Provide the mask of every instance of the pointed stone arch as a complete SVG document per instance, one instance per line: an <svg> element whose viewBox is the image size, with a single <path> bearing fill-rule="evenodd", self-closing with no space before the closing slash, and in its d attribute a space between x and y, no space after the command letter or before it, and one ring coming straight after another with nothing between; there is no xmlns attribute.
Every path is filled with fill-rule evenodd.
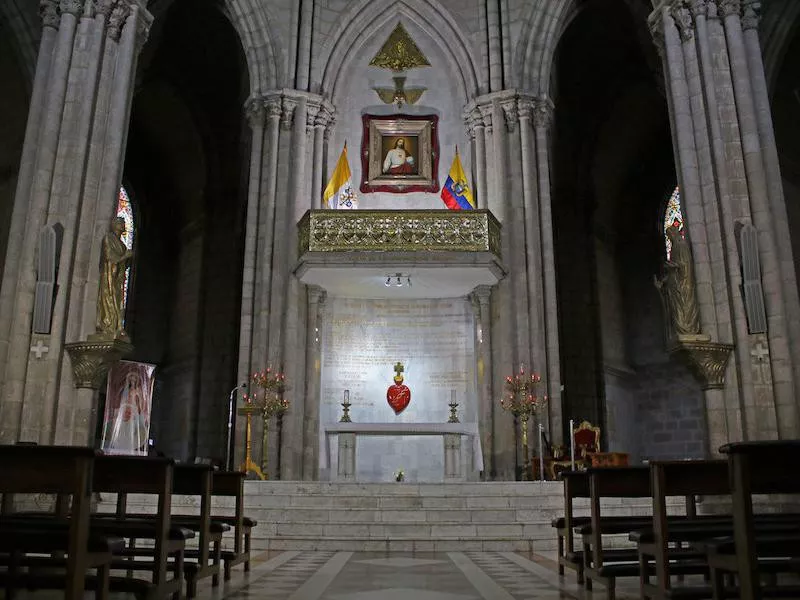
<svg viewBox="0 0 800 600"><path fill-rule="evenodd" d="M25 0L9 0L5 2L0 2L0 19L7 25L8 33L19 67L27 81L28 89L32 88L36 65L41 26L36 10L30 10L30 3ZM28 8L23 7L27 4Z"/></svg>
<svg viewBox="0 0 800 600"><path fill-rule="evenodd" d="M399 0L391 11L386 11L385 7L369 0L361 0L342 15L334 29L338 34L330 39L317 55L328 59L323 62L318 62L312 72L312 89L331 98L335 97L337 85L341 75L346 69L361 46L359 40L367 41L378 31L401 16L407 18L433 39L449 62L449 66L458 76L462 94L465 101L478 93L478 79L475 61L466 43L467 33L461 29L449 13L435 0Z"/></svg>
<svg viewBox="0 0 800 600"><path fill-rule="evenodd" d="M537 95L549 95L550 79L555 56L555 51L562 35L573 18L577 15L579 9L578 0L564 0L560 2L552 2L548 0L535 0L530 2L525 20L527 35L520 39L514 57L514 77L518 87Z"/></svg>
<svg viewBox="0 0 800 600"><path fill-rule="evenodd" d="M250 83L250 96L259 96L279 86L282 77L272 41L274 31L266 14L263 9L263 3L252 0L224 0L224 7L222 11L231 23L239 37L247 64Z"/></svg>

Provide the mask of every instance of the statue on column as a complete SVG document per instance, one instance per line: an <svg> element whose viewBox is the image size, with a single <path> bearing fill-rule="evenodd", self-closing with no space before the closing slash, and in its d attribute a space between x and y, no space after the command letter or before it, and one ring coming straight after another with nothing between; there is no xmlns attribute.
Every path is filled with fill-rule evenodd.
<svg viewBox="0 0 800 600"><path fill-rule="evenodd" d="M128 339L123 326L125 294L125 280L127 267L132 257L132 251L122 242L122 237L125 233L125 220L121 217L115 217L112 222L110 230L103 239L101 250L101 262L99 288L97 303L96 327L97 335L107 339Z"/></svg>
<svg viewBox="0 0 800 600"><path fill-rule="evenodd" d="M680 231L679 226L673 225L668 227L665 233L671 244L671 251L668 259L665 263L665 274L660 280L656 279L655 283L661 294L674 332L678 338L693 337L701 334L701 330L693 270L693 263L691 251L689 244Z"/></svg>

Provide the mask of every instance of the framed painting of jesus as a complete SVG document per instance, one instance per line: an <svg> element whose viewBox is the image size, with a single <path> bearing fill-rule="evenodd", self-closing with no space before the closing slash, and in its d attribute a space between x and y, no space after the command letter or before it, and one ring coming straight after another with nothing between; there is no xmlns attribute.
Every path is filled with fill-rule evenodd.
<svg viewBox="0 0 800 600"><path fill-rule="evenodd" d="M439 190L438 173L438 116L434 115L362 115L363 131L361 154L362 158L362 177L360 189L364 193L375 192L407 193L412 192L435 192Z"/></svg>

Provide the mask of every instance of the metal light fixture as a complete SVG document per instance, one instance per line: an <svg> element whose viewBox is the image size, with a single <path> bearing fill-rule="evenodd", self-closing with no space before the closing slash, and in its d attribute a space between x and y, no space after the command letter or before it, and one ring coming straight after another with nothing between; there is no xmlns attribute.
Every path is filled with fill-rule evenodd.
<svg viewBox="0 0 800 600"><path fill-rule="evenodd" d="M404 274L399 272L392 274L387 274L384 284L387 287L404 287L402 286L412 287L412 283L409 274Z"/></svg>

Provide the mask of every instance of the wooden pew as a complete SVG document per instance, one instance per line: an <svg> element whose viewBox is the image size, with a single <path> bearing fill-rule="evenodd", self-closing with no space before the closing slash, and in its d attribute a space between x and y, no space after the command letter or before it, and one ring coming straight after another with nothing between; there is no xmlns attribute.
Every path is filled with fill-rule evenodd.
<svg viewBox="0 0 800 600"><path fill-rule="evenodd" d="M770 546L777 546L780 551L791 551L788 557L790 568L800 557L800 537L795 530L773 539L768 544L759 546L758 530L752 504L752 494L800 494L800 480L794 471L800 459L800 440L784 441L742 442L725 445L719 451L728 457L733 507L735 551L735 561L730 559L732 555L718 552L714 558L717 567L733 571L738 575L741 600L759 600L763 595L759 575L759 551L770 554Z"/></svg>
<svg viewBox="0 0 800 600"><path fill-rule="evenodd" d="M192 599L196 594L198 580L207 577L212 577L212 586L217 586L219 582L222 541L223 533L229 529L229 525L211 520L211 501L213 485L213 471L211 466L182 464L175 467L173 485L173 494L197 496L200 500L200 514L177 517L175 522L198 533L198 550L185 553L187 557L195 560L186 562L184 568L187 585L187 596Z"/></svg>
<svg viewBox="0 0 800 600"><path fill-rule="evenodd" d="M128 577L114 577L111 581L111 590L131 592L145 598L182 597L182 572L186 540L193 538L193 533L171 524L171 503L173 484L174 462L166 458L126 456L101 456L96 459L94 478L94 491L117 494L117 511L113 514L94 514L91 523L92 531L118 535L132 540L129 548L112 562L114 568L128 570ZM157 499L156 513L139 518L126 513L126 496L133 493L155 495ZM135 541L142 539L153 540L153 549L135 549ZM152 573L152 581L132 577L132 571L146 571ZM174 576L169 578L170 557L174 564Z"/></svg>
<svg viewBox="0 0 800 600"><path fill-rule="evenodd" d="M86 581L87 569L96 568L98 573L96 591L97 598L108 598L111 553L122 546L121 539L90 536L90 505L92 486L92 472L96 457L95 451L89 448L76 447L19 445L15 446L0 446L0 491L3 495L3 512L0 516L0 554L9 557L9 570L3 573L6 599L10 600L19 585L63 589L67 600L83 599ZM51 515L44 518L10 514L11 496L18 493L67 495L71 498L70 517ZM66 574L45 576L32 573L22 576L16 567L22 563L27 553L46 554L60 554L66 558L55 557L51 564L64 567ZM39 562L47 566L49 559L43 558Z"/></svg>
<svg viewBox="0 0 800 600"><path fill-rule="evenodd" d="M629 539L638 543L640 562L640 585L641 597L662 599L684 596L701 597L709 590L704 586L686 586L672 588L671 575L702 574L708 576L708 567L702 555L683 546L689 542L725 532L730 525L730 518L723 515L713 515L706 517L698 517L693 509L687 510L687 518L670 517L667 513L667 498L677 496L690 498L696 496L727 495L729 491L726 462L717 460L694 460L690 461L650 461L650 475L653 503L653 515L652 528L632 534ZM649 558L654 560L656 583L651 583Z"/></svg>
<svg viewBox="0 0 800 600"><path fill-rule="evenodd" d="M583 552L575 552L573 528L590 523L590 517L574 517L574 498L589 498L589 475L584 471L562 471L559 476L563 482L564 496L564 516L554 519L551 524L556 529L558 549L558 575L564 575L566 567L576 570L578 583L582 584L584 580L584 563Z"/></svg>
<svg viewBox="0 0 800 600"><path fill-rule="evenodd" d="M246 474L239 471L215 471L213 475L212 488L212 495L220 497L234 497L235 509L233 516L225 516L217 514L212 514L212 520L226 524L234 528L234 546L233 551L223 551L222 556L224 563L224 579L228 581L231 577L231 570L233 566L243 563L245 572L250 572L251 544L251 529L257 525L256 521L244 515L244 482Z"/></svg>
<svg viewBox="0 0 800 600"><path fill-rule="evenodd" d="M651 517L625 517L613 521L605 520L601 513L601 498L650 498L649 468L645 466L628 467L591 468L587 470L589 477L591 521L590 525L580 528L586 560L584 568L585 572L585 588L591 589L593 580L599 581L607 587L608 600L615 600L616 577L630 577L639 575L638 555L633 549L607 553L603 549L603 535L628 533L649 524ZM607 564L609 560L614 560L612 564Z"/></svg>

